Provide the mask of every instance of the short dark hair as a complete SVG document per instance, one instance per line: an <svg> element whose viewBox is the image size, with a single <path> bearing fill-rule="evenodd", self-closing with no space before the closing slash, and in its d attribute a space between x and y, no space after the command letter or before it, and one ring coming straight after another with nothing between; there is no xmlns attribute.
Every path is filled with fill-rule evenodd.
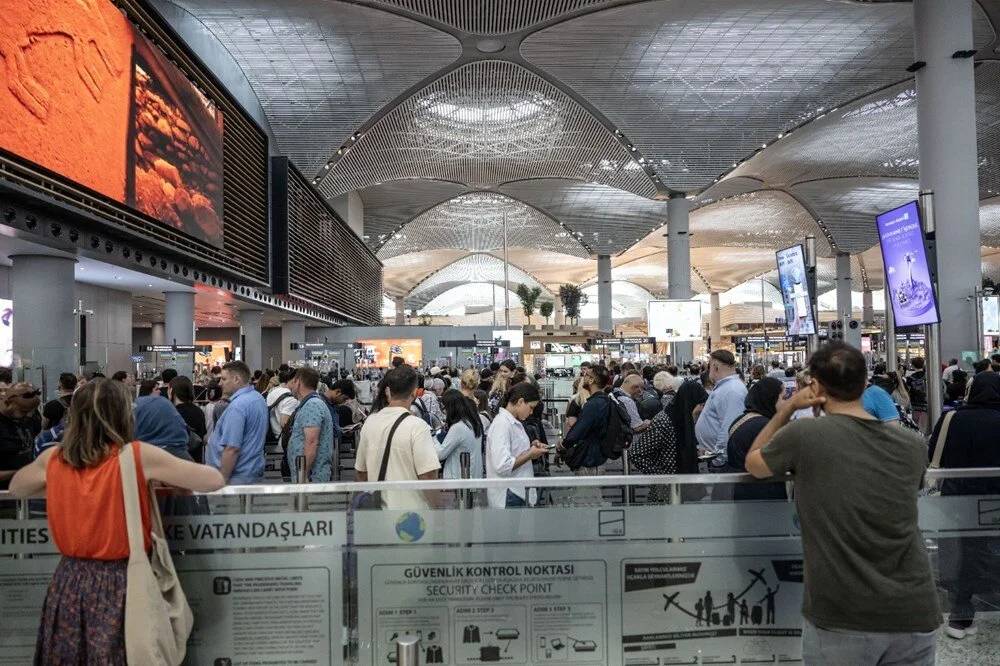
<svg viewBox="0 0 1000 666"><path fill-rule="evenodd" d="M163 370L161 377L163 382L168 384L178 375L178 371L172 368L168 368Z"/></svg>
<svg viewBox="0 0 1000 666"><path fill-rule="evenodd" d="M788 378L794 378L796 374L794 367L789 367L785 369L785 377Z"/></svg>
<svg viewBox="0 0 1000 666"><path fill-rule="evenodd" d="M779 368L780 366L780 361L777 359L773 359L771 362L771 366L774 368Z"/></svg>
<svg viewBox="0 0 1000 666"><path fill-rule="evenodd" d="M315 368L304 366L298 368L293 377L310 389L314 390L318 387L319 379L319 373Z"/></svg>
<svg viewBox="0 0 1000 666"><path fill-rule="evenodd" d="M651 383L657 371L656 366L648 365L643 367L642 372L642 376L644 380Z"/></svg>
<svg viewBox="0 0 1000 666"><path fill-rule="evenodd" d="M116 372L112 375L111 379L116 381L123 382L127 379L128 375L127 371L120 371L122 370Z"/></svg>
<svg viewBox="0 0 1000 666"><path fill-rule="evenodd" d="M353 381L349 379L342 379L333 383L330 390L339 390L350 399L356 399L356 388Z"/></svg>
<svg viewBox="0 0 1000 666"><path fill-rule="evenodd" d="M500 363L500 366L505 367L513 373L517 368L516 363L511 359L506 359Z"/></svg>
<svg viewBox="0 0 1000 666"><path fill-rule="evenodd" d="M860 399L867 385L867 365L864 357L859 350L843 342L835 341L821 347L810 357L809 368L811 376L820 383L832 398L842 401L852 401Z"/></svg>
<svg viewBox="0 0 1000 666"><path fill-rule="evenodd" d="M64 372L59 375L59 388L64 391L74 391L78 382L76 375L70 372Z"/></svg>
<svg viewBox="0 0 1000 666"><path fill-rule="evenodd" d="M489 411L488 398L489 397L487 392L481 389L477 389L473 391L473 392L479 411Z"/></svg>
<svg viewBox="0 0 1000 666"><path fill-rule="evenodd" d="M529 382L522 382L515 385L507 391L502 400L502 405L505 406L516 403L520 400L530 403L540 401L540 393L538 387Z"/></svg>
<svg viewBox="0 0 1000 666"><path fill-rule="evenodd" d="M953 359L950 359L948 364L951 365L957 365L959 364L959 360L955 358L951 358Z"/></svg>
<svg viewBox="0 0 1000 666"><path fill-rule="evenodd" d="M995 363L1000 363L1000 354L994 354L989 358Z"/></svg>
<svg viewBox="0 0 1000 666"><path fill-rule="evenodd" d="M410 396L417 387L418 380L418 376L414 368L404 364L389 370L384 378L385 386L388 390L391 399L397 400L404 399Z"/></svg>
<svg viewBox="0 0 1000 666"><path fill-rule="evenodd" d="M169 385L174 397L183 403L190 403L194 401L194 390L192 381L187 376L178 376L170 381Z"/></svg>
<svg viewBox="0 0 1000 666"><path fill-rule="evenodd" d="M8 384L13 383L13 373L11 368L7 367L0 367L0 382Z"/></svg>
<svg viewBox="0 0 1000 666"><path fill-rule="evenodd" d="M710 355L711 359L730 367L735 366L736 362L734 354L728 350L722 349L714 350Z"/></svg>
<svg viewBox="0 0 1000 666"><path fill-rule="evenodd" d="M151 395L155 389L157 384L156 380L144 380L139 384L138 397L142 397Z"/></svg>
<svg viewBox="0 0 1000 666"><path fill-rule="evenodd" d="M982 359L973 363L973 371L977 374L981 373L990 369L991 363L989 359Z"/></svg>
<svg viewBox="0 0 1000 666"><path fill-rule="evenodd" d="M285 384L294 377L296 373L296 369L291 367L287 364L284 363L279 366L277 374L280 383Z"/></svg>
<svg viewBox="0 0 1000 666"><path fill-rule="evenodd" d="M500 366L499 362L495 361L491 362L489 367L491 371L495 373L499 370Z"/></svg>
<svg viewBox="0 0 1000 666"><path fill-rule="evenodd" d="M214 375L220 375L221 373L221 367L217 366L213 366L210 370L210 373Z"/></svg>
<svg viewBox="0 0 1000 666"><path fill-rule="evenodd" d="M405 360L400 356L394 356L391 360L391 365L394 369L405 365Z"/></svg>
<svg viewBox="0 0 1000 666"><path fill-rule="evenodd" d="M228 362L222 366L222 369L231 373L239 375L242 379L244 383L249 383L251 376L251 371L245 362L236 360Z"/></svg>
<svg viewBox="0 0 1000 666"><path fill-rule="evenodd" d="M611 382L611 378L607 369L603 366L592 366L590 370L591 380L590 384L591 388L602 389L606 388Z"/></svg>
<svg viewBox="0 0 1000 666"><path fill-rule="evenodd" d="M923 357L916 357L911 360L911 364L914 369L919 370L924 369L924 361Z"/></svg>

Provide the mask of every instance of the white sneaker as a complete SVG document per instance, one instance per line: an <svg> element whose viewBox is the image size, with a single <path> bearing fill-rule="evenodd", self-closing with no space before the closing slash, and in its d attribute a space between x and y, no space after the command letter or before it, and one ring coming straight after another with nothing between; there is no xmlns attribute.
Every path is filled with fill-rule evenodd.
<svg viewBox="0 0 1000 666"><path fill-rule="evenodd" d="M968 636L976 635L977 631L977 628L975 624L970 624L967 626L962 626L966 623L959 621L952 621L945 628L945 632L949 637L960 640Z"/></svg>

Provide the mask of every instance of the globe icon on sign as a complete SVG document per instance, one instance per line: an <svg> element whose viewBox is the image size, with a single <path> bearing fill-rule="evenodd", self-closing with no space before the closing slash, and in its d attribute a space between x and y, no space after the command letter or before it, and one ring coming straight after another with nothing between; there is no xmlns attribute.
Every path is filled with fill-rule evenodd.
<svg viewBox="0 0 1000 666"><path fill-rule="evenodd" d="M412 543L418 541L424 536L426 529L426 524L424 519L418 514L414 512L408 512L401 515L396 521L395 528L397 534L401 541L408 543Z"/></svg>

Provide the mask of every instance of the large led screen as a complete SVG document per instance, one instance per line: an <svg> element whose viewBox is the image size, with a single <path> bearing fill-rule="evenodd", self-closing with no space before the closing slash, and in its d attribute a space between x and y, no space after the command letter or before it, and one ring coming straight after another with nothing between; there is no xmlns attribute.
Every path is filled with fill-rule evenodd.
<svg viewBox="0 0 1000 666"><path fill-rule="evenodd" d="M0 299L0 366L7 367L11 367L13 363L13 305L12 300L6 299Z"/></svg>
<svg viewBox="0 0 1000 666"><path fill-rule="evenodd" d="M162 52L144 37L109 0L34 0L5 3L0 29L0 56L5 64L5 85L0 85L0 147L198 239L222 248L223 178L223 115Z"/></svg>
<svg viewBox="0 0 1000 666"><path fill-rule="evenodd" d="M816 329L811 297L808 285L803 247L799 244L776 252L776 257L780 287L785 311L787 335L812 335L816 333Z"/></svg>
<svg viewBox="0 0 1000 666"><path fill-rule="evenodd" d="M918 205L915 201L877 216L876 222L883 258L886 285L897 328L938 323L939 319L928 263Z"/></svg>
<svg viewBox="0 0 1000 666"><path fill-rule="evenodd" d="M376 340L358 340L362 347L356 351L356 360L362 365L380 368L386 368L390 366L392 358L398 356L403 358L405 363L412 366L418 366L422 360L422 339L378 339Z"/></svg>
<svg viewBox="0 0 1000 666"><path fill-rule="evenodd" d="M648 335L656 338L657 341L675 342L700 340L702 319L701 302L696 300L663 300L648 302L647 311Z"/></svg>

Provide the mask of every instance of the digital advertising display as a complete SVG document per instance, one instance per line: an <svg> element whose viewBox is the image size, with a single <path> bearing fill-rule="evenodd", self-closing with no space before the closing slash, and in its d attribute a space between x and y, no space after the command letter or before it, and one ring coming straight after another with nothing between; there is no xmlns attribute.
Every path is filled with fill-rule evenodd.
<svg viewBox="0 0 1000 666"><path fill-rule="evenodd" d="M784 305L786 330L787 335L815 335L816 329L812 301L808 285L804 249L800 244L777 251L776 257L780 289Z"/></svg>
<svg viewBox="0 0 1000 666"><path fill-rule="evenodd" d="M983 335L1000 335L1000 296L988 296L982 298Z"/></svg>
<svg viewBox="0 0 1000 666"><path fill-rule="evenodd" d="M0 366L7 367L11 367L13 363L13 304L12 300L6 299L0 299Z"/></svg>
<svg viewBox="0 0 1000 666"><path fill-rule="evenodd" d="M501 329L492 331L492 339L499 339L509 341L511 348L523 348L524 344L524 334L522 329Z"/></svg>
<svg viewBox="0 0 1000 666"><path fill-rule="evenodd" d="M362 365L380 368L386 368L390 366L393 357L398 356L402 357L407 365L418 366L422 360L422 339L379 339L377 340L357 340L362 348L356 350L356 360Z"/></svg>
<svg viewBox="0 0 1000 666"><path fill-rule="evenodd" d="M0 87L0 148L151 217L184 234L219 247L223 246L223 115L158 48L145 38L110 0L5 2L3 20L0 24L0 54L6 64L6 84Z"/></svg>
<svg viewBox="0 0 1000 666"><path fill-rule="evenodd" d="M694 341L702 339L701 331L702 319L701 302L697 300L671 300L649 301L647 307L648 335L659 341L671 342Z"/></svg>
<svg viewBox="0 0 1000 666"><path fill-rule="evenodd" d="M930 274L919 210L917 202L913 201L900 207L876 216L876 224L882 252L886 285L897 328L939 323L936 300Z"/></svg>

